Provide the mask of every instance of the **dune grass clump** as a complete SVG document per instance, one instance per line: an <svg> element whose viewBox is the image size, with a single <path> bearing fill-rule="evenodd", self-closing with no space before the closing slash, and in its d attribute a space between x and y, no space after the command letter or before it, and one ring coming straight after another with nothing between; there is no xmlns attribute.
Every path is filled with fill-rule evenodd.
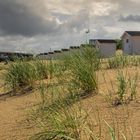
<svg viewBox="0 0 140 140"><path fill-rule="evenodd" d="M118 74L117 81L118 79L118 93L117 91L118 95L118 98L121 103L126 103L132 100L136 99L138 82L138 73L136 73L133 77L123 73L121 70Z"/></svg>
<svg viewBox="0 0 140 140"><path fill-rule="evenodd" d="M65 67L61 61L61 60L56 61L52 60L49 60L47 65L48 71L48 75L49 73L50 79L51 79L55 77L57 77L58 79L58 77L63 75L64 71L66 70Z"/></svg>
<svg viewBox="0 0 140 140"><path fill-rule="evenodd" d="M70 108L70 107L65 108L63 105L61 108L60 104L58 104L59 108L59 110L52 108L54 109L48 108L48 109L45 115L45 117L46 121L42 122L42 127L43 131L39 133L38 133L31 138L33 140L80 140L82 133L86 130L84 130L85 128L87 116L87 114L83 112L81 108L77 106L77 107Z"/></svg>
<svg viewBox="0 0 140 140"><path fill-rule="evenodd" d="M126 71L120 70L121 69L117 70L117 74L115 78L116 79L116 83L113 84L111 80L110 81L111 87L112 88L108 89L109 97L108 95L108 100L112 105L116 106L124 104L128 104L129 102L134 100L134 98L135 100L137 95L138 79L138 73L137 71L134 75L130 75L130 73Z"/></svg>
<svg viewBox="0 0 140 140"><path fill-rule="evenodd" d="M45 62L42 60L36 60L32 62L34 63L33 64L36 70L37 75L38 79L47 79L48 77L48 67L46 63L47 62Z"/></svg>
<svg viewBox="0 0 140 140"><path fill-rule="evenodd" d="M138 74L137 72L133 78L129 78L129 82L130 92L130 99L132 100L136 99L137 92L138 80L138 76L139 78Z"/></svg>
<svg viewBox="0 0 140 140"><path fill-rule="evenodd" d="M118 68L122 68L128 65L128 61L129 61L127 56L119 55L114 56L116 57L110 58L108 60L108 67L111 69Z"/></svg>
<svg viewBox="0 0 140 140"><path fill-rule="evenodd" d="M19 62L13 63L11 64L7 70L6 74L5 75L5 80L6 84L8 84L13 90L26 86L32 86L34 81L35 81L37 77L36 76L36 72L35 68L32 64L25 62L21 61L17 61Z"/></svg>
<svg viewBox="0 0 140 140"><path fill-rule="evenodd" d="M140 57L138 56L133 56L130 60L132 66L139 66L140 64Z"/></svg>
<svg viewBox="0 0 140 140"><path fill-rule="evenodd" d="M22 88L27 86L32 87L33 87L33 86L35 82L35 81L48 78L47 66L46 63L42 62L43 61L36 60L29 62L23 60L21 61L17 61L13 63L11 63L7 70L5 74L5 81L6 85L10 86L10 88L14 90Z"/></svg>
<svg viewBox="0 0 140 140"><path fill-rule="evenodd" d="M127 92L127 88L128 82L125 75L121 72L119 72L117 77L118 83L118 93L117 91L118 97L120 102L123 102L124 101L124 97Z"/></svg>
<svg viewBox="0 0 140 140"><path fill-rule="evenodd" d="M138 56L131 56L119 55L114 56L116 57L110 58L108 60L108 68L112 69L119 68L123 68L127 66L139 66L140 64L140 57Z"/></svg>
<svg viewBox="0 0 140 140"><path fill-rule="evenodd" d="M65 60L65 64L67 68L67 69L71 75L72 79L72 82L76 84L77 86L77 88L79 88L84 92L88 94L89 93L93 92L93 91L97 92L98 88L97 77L96 70L98 70L100 65L100 62L98 53L94 48L90 47L84 47L86 48L82 48L78 53L74 53L68 56L67 57Z"/></svg>

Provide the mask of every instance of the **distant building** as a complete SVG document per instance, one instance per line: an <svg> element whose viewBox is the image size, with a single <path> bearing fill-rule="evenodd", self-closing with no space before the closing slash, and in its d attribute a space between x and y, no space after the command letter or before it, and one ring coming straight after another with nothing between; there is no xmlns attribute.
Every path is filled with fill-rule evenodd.
<svg viewBox="0 0 140 140"><path fill-rule="evenodd" d="M56 59L59 59L61 57L62 53L62 51L60 50L54 50L53 52L43 53L38 54L37 57L40 59L45 60L49 60L54 59L52 60Z"/></svg>
<svg viewBox="0 0 140 140"><path fill-rule="evenodd" d="M60 50L54 50L53 60L54 59L60 59L62 56L62 51Z"/></svg>
<svg viewBox="0 0 140 140"><path fill-rule="evenodd" d="M48 52L47 57L48 60L50 60L54 58L54 52Z"/></svg>
<svg viewBox="0 0 140 140"><path fill-rule="evenodd" d="M116 53L116 41L115 40L103 39L97 39L95 42L95 47L99 52L101 57L113 57Z"/></svg>
<svg viewBox="0 0 140 140"><path fill-rule="evenodd" d="M125 31L123 35L122 36L123 49L123 53L126 54L132 55L133 54L139 55L140 53L140 31Z"/></svg>
<svg viewBox="0 0 140 140"><path fill-rule="evenodd" d="M90 39L89 41L89 45L91 45L95 46L96 39Z"/></svg>
<svg viewBox="0 0 140 140"><path fill-rule="evenodd" d="M37 55L38 58L43 60L48 59L48 53L41 53Z"/></svg>
<svg viewBox="0 0 140 140"><path fill-rule="evenodd" d="M78 53L80 52L81 48L80 46L70 46L70 48L69 49L71 54Z"/></svg>
<svg viewBox="0 0 140 140"><path fill-rule="evenodd" d="M0 61L6 61L4 60L9 61L14 61L15 59L22 58L31 58L29 59L33 58L33 54L27 53L13 52L0 52Z"/></svg>
<svg viewBox="0 0 140 140"><path fill-rule="evenodd" d="M64 48L62 50L61 48L62 54L62 56L70 55L70 49Z"/></svg>

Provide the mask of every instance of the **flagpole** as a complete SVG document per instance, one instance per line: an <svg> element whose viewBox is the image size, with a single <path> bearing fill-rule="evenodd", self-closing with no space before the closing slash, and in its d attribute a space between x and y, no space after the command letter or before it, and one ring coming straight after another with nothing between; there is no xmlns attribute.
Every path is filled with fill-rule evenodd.
<svg viewBox="0 0 140 140"><path fill-rule="evenodd" d="M87 31L86 33L86 46L87 44Z"/></svg>
<svg viewBox="0 0 140 140"><path fill-rule="evenodd" d="M88 43L88 35L90 31L89 32L89 28L85 33L86 33L86 46Z"/></svg>

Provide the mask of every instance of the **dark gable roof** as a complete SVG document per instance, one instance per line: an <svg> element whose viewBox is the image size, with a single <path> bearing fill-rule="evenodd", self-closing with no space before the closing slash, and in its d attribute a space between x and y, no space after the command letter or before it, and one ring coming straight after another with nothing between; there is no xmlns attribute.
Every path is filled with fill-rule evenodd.
<svg viewBox="0 0 140 140"><path fill-rule="evenodd" d="M140 36L140 31L127 31L125 32L132 36Z"/></svg>
<svg viewBox="0 0 140 140"><path fill-rule="evenodd" d="M61 53L61 51L59 50L54 50L54 53Z"/></svg>
<svg viewBox="0 0 140 140"><path fill-rule="evenodd" d="M65 49L67 48L63 49L60 50L64 51L69 51L69 49Z"/></svg>
<svg viewBox="0 0 140 140"><path fill-rule="evenodd" d="M70 46L70 49L79 49L81 47L77 46Z"/></svg>
<svg viewBox="0 0 140 140"><path fill-rule="evenodd" d="M97 39L98 42L103 43L116 43L116 40L106 39Z"/></svg>
<svg viewBox="0 0 140 140"><path fill-rule="evenodd" d="M54 52L48 52L48 54L54 54Z"/></svg>

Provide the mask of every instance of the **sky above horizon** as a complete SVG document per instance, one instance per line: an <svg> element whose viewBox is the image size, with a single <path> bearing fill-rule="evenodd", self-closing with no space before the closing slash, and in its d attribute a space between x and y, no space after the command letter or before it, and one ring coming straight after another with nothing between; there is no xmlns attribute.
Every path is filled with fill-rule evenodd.
<svg viewBox="0 0 140 140"><path fill-rule="evenodd" d="M15 0L0 0L0 51L17 51L37 53L50 51L50 50L57 50L63 48L67 48L72 45L76 46L86 42L86 36L85 31L90 28L90 33L87 37L92 39L97 38L104 39L118 39L122 35L124 31L128 30L139 31L140 29L140 0L76 0Z"/></svg>

